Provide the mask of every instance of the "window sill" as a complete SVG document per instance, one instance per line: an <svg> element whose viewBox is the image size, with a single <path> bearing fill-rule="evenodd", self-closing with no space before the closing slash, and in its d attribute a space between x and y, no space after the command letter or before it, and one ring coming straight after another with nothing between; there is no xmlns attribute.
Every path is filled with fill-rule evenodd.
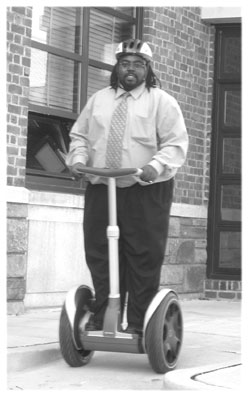
<svg viewBox="0 0 250 399"><path fill-rule="evenodd" d="M6 195L6 201L10 203L18 203L34 205L49 206L61 207L70 208L80 208L80 209L84 207L84 195L79 195L75 194L54 192L32 190L22 187L7 186Z"/></svg>

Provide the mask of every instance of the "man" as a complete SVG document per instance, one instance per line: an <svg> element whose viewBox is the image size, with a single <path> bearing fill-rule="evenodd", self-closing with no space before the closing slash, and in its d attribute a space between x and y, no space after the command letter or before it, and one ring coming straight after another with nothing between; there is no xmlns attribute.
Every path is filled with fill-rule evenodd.
<svg viewBox="0 0 250 399"><path fill-rule="evenodd" d="M67 162L75 178L81 178L81 165L103 168L108 167L131 167L140 168L144 171L140 177L130 176L117 179L117 213L120 232L119 252L121 305L123 308L126 291L128 291L128 300L127 313L128 327L126 331L141 333L145 312L150 302L158 290L162 263L164 258L168 230L169 216L172 199L174 177L178 169L185 161L188 145L188 138L181 110L175 99L157 86L157 79L151 67L152 53L148 44L136 39L131 39L120 43L116 51L117 62L111 75L111 86L99 91L90 98L70 132L71 142ZM89 330L102 330L104 314L107 304L109 291L108 254L106 228L108 224L107 197L107 178L89 175L85 198L84 225L84 236L86 260L92 276L96 298L93 316L85 328ZM121 144L114 143L121 134Z"/></svg>

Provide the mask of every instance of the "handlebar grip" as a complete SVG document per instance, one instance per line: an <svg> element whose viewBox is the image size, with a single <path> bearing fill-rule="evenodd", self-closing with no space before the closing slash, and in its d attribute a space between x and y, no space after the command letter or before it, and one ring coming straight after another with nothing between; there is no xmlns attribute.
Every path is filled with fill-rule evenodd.
<svg viewBox="0 0 250 399"><path fill-rule="evenodd" d="M108 177L106 178L113 177L119 177L132 175L136 176L140 176L143 172L142 169L136 168L120 168L116 169L108 168L99 168L84 166L83 166L77 170L80 172L97 176Z"/></svg>

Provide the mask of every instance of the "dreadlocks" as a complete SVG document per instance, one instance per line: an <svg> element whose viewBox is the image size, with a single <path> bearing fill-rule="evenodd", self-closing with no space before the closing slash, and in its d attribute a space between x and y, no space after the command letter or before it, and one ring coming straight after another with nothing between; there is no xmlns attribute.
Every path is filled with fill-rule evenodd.
<svg viewBox="0 0 250 399"><path fill-rule="evenodd" d="M161 82L153 71L153 70L150 64L148 66L148 72L145 80L145 84L149 92L150 88L154 88L158 86L157 85L161 88ZM119 64L116 64L113 68L110 79L110 84L113 89L117 90L119 83L117 71L117 65Z"/></svg>

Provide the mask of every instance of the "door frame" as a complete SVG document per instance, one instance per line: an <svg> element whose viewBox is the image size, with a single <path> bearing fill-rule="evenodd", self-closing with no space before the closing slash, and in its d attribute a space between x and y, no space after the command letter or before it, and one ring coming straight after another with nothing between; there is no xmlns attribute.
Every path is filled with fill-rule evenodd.
<svg viewBox="0 0 250 399"><path fill-rule="evenodd" d="M223 152L223 139L228 138L241 138L240 132L240 128L236 127L232 128L224 126L224 96L225 90L229 88L241 90L241 74L228 73L223 73L223 39L229 34L233 33L238 37L241 33L241 24L225 24L216 26L215 45L214 89L212 119L211 151L210 164L210 183L208 213L208 243L207 250L208 254L207 273L207 278L237 280L241 280L241 268L223 268L219 266L220 256L220 232L241 232L241 221L230 221L222 220L221 215L221 187L227 185L241 185L241 174L235 174L223 173L222 156Z"/></svg>

